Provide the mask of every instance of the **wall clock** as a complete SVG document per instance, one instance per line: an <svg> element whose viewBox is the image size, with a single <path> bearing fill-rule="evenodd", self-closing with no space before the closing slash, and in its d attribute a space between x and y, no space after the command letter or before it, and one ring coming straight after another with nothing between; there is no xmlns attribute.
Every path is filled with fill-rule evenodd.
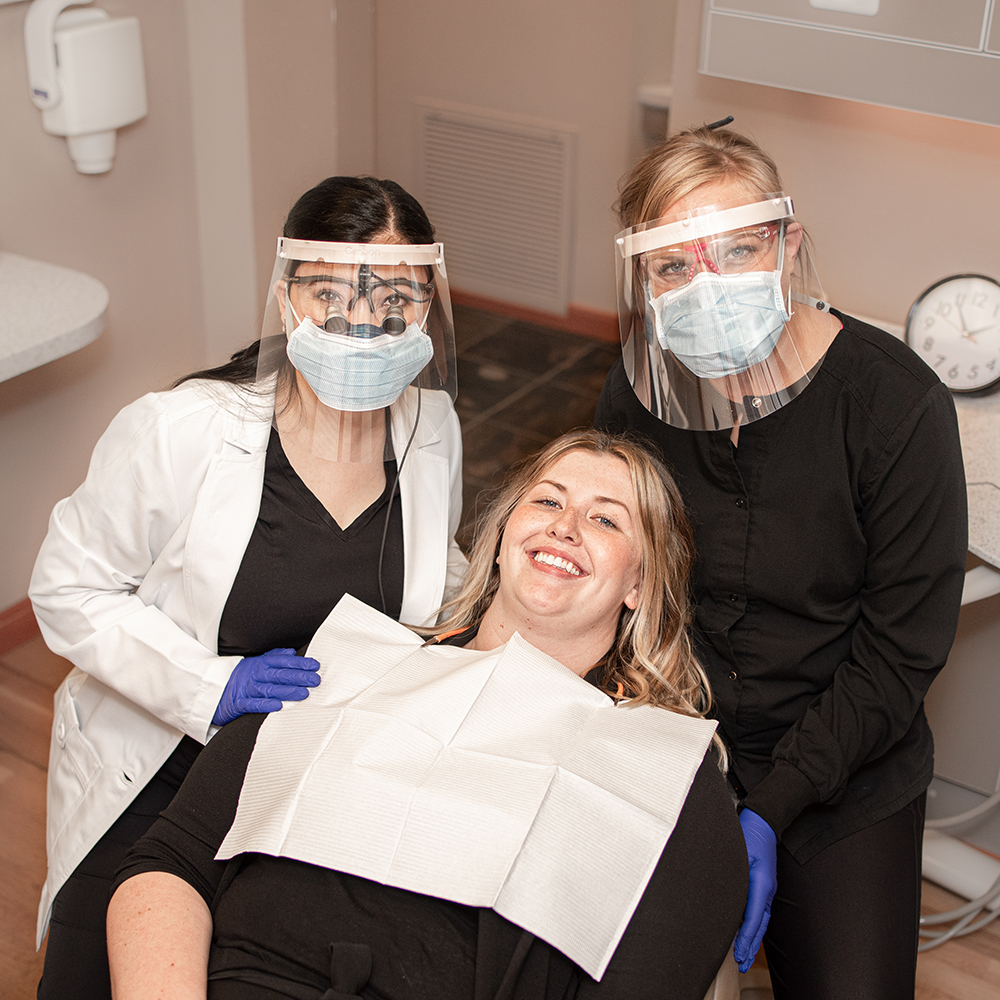
<svg viewBox="0 0 1000 1000"><path fill-rule="evenodd" d="M928 287L911 306L905 325L905 340L954 393L982 393L1000 390L1000 283L986 276L975 274L960 274L944 278Z"/></svg>

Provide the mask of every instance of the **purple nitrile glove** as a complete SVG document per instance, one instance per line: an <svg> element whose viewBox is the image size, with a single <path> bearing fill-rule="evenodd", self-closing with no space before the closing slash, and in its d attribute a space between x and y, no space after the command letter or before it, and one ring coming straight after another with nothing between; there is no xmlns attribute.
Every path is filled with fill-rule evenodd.
<svg viewBox="0 0 1000 1000"><path fill-rule="evenodd" d="M284 701L302 701L308 696L309 688L317 686L321 679L318 674L319 663L313 658L298 656L293 649L279 648L254 657L246 657L237 664L231 674L212 720L214 725L222 726L243 714L252 713L265 713L280 710Z"/></svg>
<svg viewBox="0 0 1000 1000"><path fill-rule="evenodd" d="M734 956L741 972L747 972L753 963L769 922L771 905L777 886L776 855L777 841L776 836L769 824L752 810L743 809L739 816L747 848L749 867L749 889L743 922L734 942Z"/></svg>

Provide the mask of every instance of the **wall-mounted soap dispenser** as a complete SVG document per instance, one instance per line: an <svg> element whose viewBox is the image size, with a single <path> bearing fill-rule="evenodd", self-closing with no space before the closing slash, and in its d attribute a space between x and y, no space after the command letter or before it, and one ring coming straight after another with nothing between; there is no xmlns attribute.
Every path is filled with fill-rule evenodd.
<svg viewBox="0 0 1000 1000"><path fill-rule="evenodd" d="M138 19L134 17L111 18L105 10L84 6L77 0L34 0L27 12L24 28L31 101L42 110L42 127L48 133L67 137L69 151L78 171L91 175L111 170L116 144L116 129L144 117L147 111L143 61Z"/></svg>

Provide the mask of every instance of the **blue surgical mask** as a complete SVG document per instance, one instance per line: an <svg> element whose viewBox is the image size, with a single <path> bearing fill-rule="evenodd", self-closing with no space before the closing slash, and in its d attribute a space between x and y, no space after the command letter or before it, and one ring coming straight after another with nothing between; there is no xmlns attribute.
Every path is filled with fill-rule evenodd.
<svg viewBox="0 0 1000 1000"><path fill-rule="evenodd" d="M325 406L340 410L356 412L375 410L392 404L433 357L434 351L431 339L415 324L411 324L399 335L356 336L327 333L306 316L288 336L287 356Z"/></svg>
<svg viewBox="0 0 1000 1000"><path fill-rule="evenodd" d="M703 271L681 288L665 292L652 301L655 335L660 345L697 376L704 378L716 378L743 372L768 358L777 344L784 325L790 318L783 300L780 271L752 271L736 275L722 275Z"/></svg>

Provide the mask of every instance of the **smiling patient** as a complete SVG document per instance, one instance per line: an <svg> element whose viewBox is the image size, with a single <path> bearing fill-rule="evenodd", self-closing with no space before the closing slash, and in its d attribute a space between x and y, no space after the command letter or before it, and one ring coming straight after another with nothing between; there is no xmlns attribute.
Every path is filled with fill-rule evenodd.
<svg viewBox="0 0 1000 1000"><path fill-rule="evenodd" d="M712 725L700 719L710 704L707 684L690 648L687 579L693 558L691 535L674 482L648 451L622 438L584 430L561 437L513 474L482 520L465 585L428 644L367 608L363 613L373 627L363 656L324 659L324 694L272 717L244 715L213 738L169 808L128 856L109 910L109 945L115 998L383 998L387 1000L583 1000L594 998L701 1000L732 944L746 899L747 853L722 772ZM507 832L528 815L496 902L483 906L452 874L488 870ZM457 753L462 765L496 767L497 780L446 781L456 745L473 730L479 754ZM342 650L365 646L366 634L350 606L340 605L326 624L361 636ZM397 863L410 838L429 846L426 866L401 874ZM393 796L428 745L428 762L395 815ZM607 922L617 923L604 959L591 960L587 948ZM479 677L467 709L451 699L434 712L436 693L466 690ZM334 719L315 747L290 739ZM461 717L455 734L433 742L449 710ZM395 862L378 868L380 841L390 840ZM285 846L272 851L268 826L282 827ZM361 718L381 720L368 736L358 737ZM461 831L463 816L498 820Z"/></svg>

